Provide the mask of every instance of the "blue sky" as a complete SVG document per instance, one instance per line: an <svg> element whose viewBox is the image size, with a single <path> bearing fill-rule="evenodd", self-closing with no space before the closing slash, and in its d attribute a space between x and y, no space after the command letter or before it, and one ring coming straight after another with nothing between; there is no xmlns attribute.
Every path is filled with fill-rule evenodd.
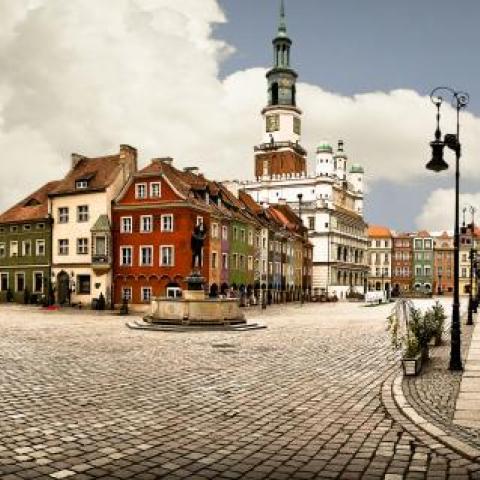
<svg viewBox="0 0 480 480"><path fill-rule="evenodd" d="M399 89L412 89L425 96L435 87L443 84L467 91L471 94L470 112L480 115L480 64L477 60L476 46L480 45L480 30L477 25L480 15L480 2L473 0L454 2L443 0L408 0L396 1L374 0L338 0L334 1L306 0L286 0L287 18L289 33L294 42L293 51L293 63L302 81L319 86L325 90L344 95ZM223 76L256 66L268 67L271 62L271 41L277 21L279 0L219 0L229 22L216 27L215 36L230 43L236 50L221 66ZM373 223L384 223L398 229L413 229L415 218L433 189L452 186L453 177L435 177L404 185L385 181L373 183L366 204L366 219ZM463 180L463 191L474 191L476 183ZM399 123L408 122L409 118L399 118ZM434 114L432 110L432 137L434 126ZM425 163L428 159L419 157L418 162ZM391 168L401 168L400 164ZM425 138L426 143L432 139Z"/></svg>

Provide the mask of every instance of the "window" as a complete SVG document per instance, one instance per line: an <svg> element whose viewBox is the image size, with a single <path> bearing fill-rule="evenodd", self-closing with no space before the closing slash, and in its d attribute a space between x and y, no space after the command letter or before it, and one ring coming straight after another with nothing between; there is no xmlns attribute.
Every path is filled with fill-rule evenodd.
<svg viewBox="0 0 480 480"><path fill-rule="evenodd" d="M246 233L244 229L242 229L240 230L241 236L241 242L244 243L245 243L246 239Z"/></svg>
<svg viewBox="0 0 480 480"><path fill-rule="evenodd" d="M467 276L467 268L463 267L462 266L461 273L461 277L466 278Z"/></svg>
<svg viewBox="0 0 480 480"><path fill-rule="evenodd" d="M204 221L204 220L203 216L197 216L196 223L197 227L199 225L203 225Z"/></svg>
<svg viewBox="0 0 480 480"><path fill-rule="evenodd" d="M301 122L300 118L296 117L294 117L293 120L293 132L298 135L302 134L301 133Z"/></svg>
<svg viewBox="0 0 480 480"><path fill-rule="evenodd" d="M245 270L245 257L244 255L240 255L240 270Z"/></svg>
<svg viewBox="0 0 480 480"><path fill-rule="evenodd" d="M223 227L222 225L222 240L228 240L228 227L224 225Z"/></svg>
<svg viewBox="0 0 480 480"><path fill-rule="evenodd" d="M58 210L58 222L61 223L68 223L69 221L69 208L67 207L60 207Z"/></svg>
<svg viewBox="0 0 480 480"><path fill-rule="evenodd" d="M45 224L44 223L40 223L36 225L36 228L39 230L43 230L45 228Z"/></svg>
<svg viewBox="0 0 480 480"><path fill-rule="evenodd" d="M12 233L16 233L18 231L18 227L16 226L12 226L11 225L10 230Z"/></svg>
<svg viewBox="0 0 480 480"><path fill-rule="evenodd" d="M147 233L152 232L152 216L141 216L141 220L140 231L143 233Z"/></svg>
<svg viewBox="0 0 480 480"><path fill-rule="evenodd" d="M121 217L121 233L132 233L132 217Z"/></svg>
<svg viewBox="0 0 480 480"><path fill-rule="evenodd" d="M25 231L29 231L31 230L31 226L30 224L27 224L23 225L23 230Z"/></svg>
<svg viewBox="0 0 480 480"><path fill-rule="evenodd" d="M149 246L143 246L145 247L140 247L140 265L143 266L152 266L153 264L153 247Z"/></svg>
<svg viewBox="0 0 480 480"><path fill-rule="evenodd" d="M416 276L422 276L422 267L420 266L416 266L415 268L415 272Z"/></svg>
<svg viewBox="0 0 480 480"><path fill-rule="evenodd" d="M16 292L23 292L25 289L25 274L23 273L16 273Z"/></svg>
<svg viewBox="0 0 480 480"><path fill-rule="evenodd" d="M161 215L161 231L166 232L173 232L173 214L168 214L164 215Z"/></svg>
<svg viewBox="0 0 480 480"><path fill-rule="evenodd" d="M425 240L424 247L426 249L431 249L432 247L432 240L428 239L429 240Z"/></svg>
<svg viewBox="0 0 480 480"><path fill-rule="evenodd" d="M248 256L248 269L249 271L253 270L253 258L252 256Z"/></svg>
<svg viewBox="0 0 480 480"><path fill-rule="evenodd" d="M85 179L81 179L76 181L76 189L84 189L88 188L88 180Z"/></svg>
<svg viewBox="0 0 480 480"><path fill-rule="evenodd" d="M417 250L422 249L422 241L423 240L417 239L415 241L415 249Z"/></svg>
<svg viewBox="0 0 480 480"><path fill-rule="evenodd" d="M309 216L308 219L308 226L309 230L315 230L315 217L313 216Z"/></svg>
<svg viewBox="0 0 480 480"><path fill-rule="evenodd" d="M36 256L45 256L46 252L45 247L45 240L41 239L37 239L36 242Z"/></svg>
<svg viewBox="0 0 480 480"><path fill-rule="evenodd" d="M6 256L6 245L3 241L1 244L0 242L0 258L2 258Z"/></svg>
<svg viewBox="0 0 480 480"><path fill-rule="evenodd" d="M121 247L120 249L120 253L121 265L124 266L131 266L132 264L132 247Z"/></svg>
<svg viewBox="0 0 480 480"><path fill-rule="evenodd" d="M77 275L77 293L81 295L89 295L91 291L91 279L90 275Z"/></svg>
<svg viewBox="0 0 480 480"><path fill-rule="evenodd" d="M266 118L266 129L267 133L278 131L280 128L280 115L278 114L274 114L272 115L267 115ZM272 102L275 104L278 102ZM277 88L278 90L278 85Z"/></svg>
<svg viewBox="0 0 480 480"><path fill-rule="evenodd" d="M31 254L31 244L30 240L27 240L22 242L22 255L25 256L30 256Z"/></svg>
<svg viewBox="0 0 480 480"><path fill-rule="evenodd" d="M152 294L152 288L150 287L142 287L141 290L141 298L143 302L150 302Z"/></svg>
<svg viewBox="0 0 480 480"><path fill-rule="evenodd" d="M88 205L82 205L77 207L77 221L80 222L87 222L89 219L89 209Z"/></svg>
<svg viewBox="0 0 480 480"><path fill-rule="evenodd" d="M159 198L161 195L161 185L159 182L155 182L150 184L150 196L153 198Z"/></svg>
<svg viewBox="0 0 480 480"><path fill-rule="evenodd" d="M136 196L137 199L145 199L147 196L147 185L145 184L136 184L135 188Z"/></svg>
<svg viewBox="0 0 480 480"><path fill-rule="evenodd" d="M212 269L217 269L218 265L218 253L216 252L212 252L211 265Z"/></svg>
<svg viewBox="0 0 480 480"><path fill-rule="evenodd" d="M77 254L81 255L85 255L88 254L88 238L78 238L77 241Z"/></svg>
<svg viewBox="0 0 480 480"><path fill-rule="evenodd" d="M44 283L43 277L43 273L41 272L34 272L33 277L33 292L36 293L42 293L43 291L43 281Z"/></svg>
<svg viewBox="0 0 480 480"><path fill-rule="evenodd" d="M226 253L222 253L222 268L224 269L228 269L228 254Z"/></svg>
<svg viewBox="0 0 480 480"><path fill-rule="evenodd" d="M160 249L160 265L163 266L173 266L174 264L174 250L173 246L161 246Z"/></svg>
<svg viewBox="0 0 480 480"><path fill-rule="evenodd" d="M4 272L0 273L0 291L7 291L9 287L9 277L8 273L2 273Z"/></svg>
<svg viewBox="0 0 480 480"><path fill-rule="evenodd" d="M10 244L10 257L18 256L18 241L11 241Z"/></svg>
<svg viewBox="0 0 480 480"><path fill-rule="evenodd" d="M106 256L107 254L107 240L105 236L95 236L95 241L94 245L95 249L95 255L102 256Z"/></svg>
<svg viewBox="0 0 480 480"><path fill-rule="evenodd" d="M215 239L219 238L219 227L217 223L212 223L211 228L211 237Z"/></svg>
<svg viewBox="0 0 480 480"><path fill-rule="evenodd" d="M68 255L69 253L69 240L67 239L59 239L58 242L58 255Z"/></svg>
<svg viewBox="0 0 480 480"><path fill-rule="evenodd" d="M253 233L250 229L248 232L248 243L249 245L253 245Z"/></svg>
<svg viewBox="0 0 480 480"><path fill-rule="evenodd" d="M131 301L132 299L132 288L130 287L123 287L122 290L122 299L124 299L128 301Z"/></svg>
<svg viewBox="0 0 480 480"><path fill-rule="evenodd" d="M235 252L232 256L232 267L233 269L237 269L238 267L238 256Z"/></svg>

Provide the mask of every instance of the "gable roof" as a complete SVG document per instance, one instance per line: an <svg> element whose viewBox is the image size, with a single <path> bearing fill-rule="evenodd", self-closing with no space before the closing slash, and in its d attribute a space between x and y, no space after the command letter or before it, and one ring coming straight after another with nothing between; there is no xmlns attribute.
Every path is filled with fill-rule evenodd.
<svg viewBox="0 0 480 480"><path fill-rule="evenodd" d="M52 181L45 184L37 190L0 215L0 223L6 223L23 222L46 219L48 218L48 194L59 185L59 181Z"/></svg>
<svg viewBox="0 0 480 480"><path fill-rule="evenodd" d="M92 158L81 157L63 179L58 183L57 187L50 192L50 196L56 196L105 190L114 180L120 171L121 165L120 153L115 155ZM88 180L88 187L80 190L76 188L76 181L80 180Z"/></svg>

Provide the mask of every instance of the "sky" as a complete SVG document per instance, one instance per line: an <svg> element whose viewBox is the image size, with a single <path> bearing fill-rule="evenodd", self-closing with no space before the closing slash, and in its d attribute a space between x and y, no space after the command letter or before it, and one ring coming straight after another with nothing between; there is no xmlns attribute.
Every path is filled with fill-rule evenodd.
<svg viewBox="0 0 480 480"><path fill-rule="evenodd" d="M265 73L272 61L271 41L278 21L279 0L101 0L0 0L0 149L0 211L8 207L48 180L61 177L69 170L71 152L94 156L115 153L123 142L139 149L139 163L142 168L153 157L172 156L177 167L198 165L207 176L218 179L253 179L253 145L261 141L261 110L266 101ZM302 142L309 152L309 161L312 166L318 142L344 140L351 161L365 165L367 181L366 220L399 230L452 228L453 169L439 175L425 170L434 129L434 110L427 95L436 86L444 84L470 92L471 102L462 118L462 192L462 203L480 205L478 158L480 154L480 69L475 50L480 40L476 23L480 14L478 0L463 0L454 3L444 0L405 0L398 2L379 0L286 0L288 30L293 42L293 65L299 75L298 102L304 113ZM443 109L442 126L445 133L454 129L454 112L447 103Z"/></svg>

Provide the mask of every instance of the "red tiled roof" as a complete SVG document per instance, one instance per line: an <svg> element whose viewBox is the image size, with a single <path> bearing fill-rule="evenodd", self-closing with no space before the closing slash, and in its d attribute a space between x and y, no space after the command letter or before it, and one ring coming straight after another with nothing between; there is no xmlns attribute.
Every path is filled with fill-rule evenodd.
<svg viewBox="0 0 480 480"><path fill-rule="evenodd" d="M30 195L0 215L0 223L26 222L29 221L46 219L48 215L48 194L57 187L60 181L52 181L47 183Z"/></svg>
<svg viewBox="0 0 480 480"><path fill-rule="evenodd" d="M60 181L55 189L49 194L53 196L74 193L79 193L75 184L77 180L85 179L89 180L88 188L80 190L84 192L103 190L109 186L118 174L120 167L120 154L115 155L93 158L81 157L77 164L70 170L63 180Z"/></svg>
<svg viewBox="0 0 480 480"><path fill-rule="evenodd" d="M423 231L419 231L416 235L418 237L422 238L429 237L431 236L429 232L424 230Z"/></svg>
<svg viewBox="0 0 480 480"><path fill-rule="evenodd" d="M389 228L384 226L374 225L370 225L368 228L368 237L375 238L381 238L390 237L393 235L392 234Z"/></svg>

